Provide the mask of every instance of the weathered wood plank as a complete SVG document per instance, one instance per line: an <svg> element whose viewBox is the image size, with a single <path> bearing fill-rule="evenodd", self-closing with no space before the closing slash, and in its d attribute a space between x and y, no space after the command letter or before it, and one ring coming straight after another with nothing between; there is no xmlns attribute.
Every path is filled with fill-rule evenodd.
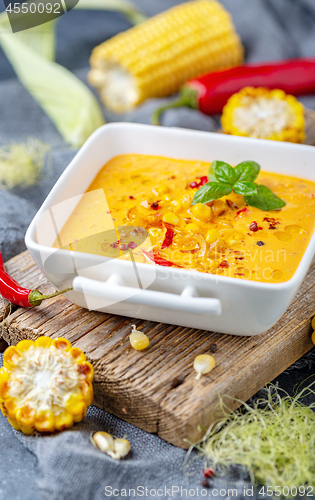
<svg viewBox="0 0 315 500"><path fill-rule="evenodd" d="M200 426L204 431L215 416L214 412L220 395L226 395L246 400L310 349L312 345L310 338L310 319L315 313L315 264L308 274L292 305L276 326L264 335L252 337L239 337L117 316L84 310L70 303L62 296L51 299L34 309L17 309L6 316L1 325L4 339L11 345L24 338L35 339L41 335L66 337L75 345L83 349L95 368L95 404L150 432L154 432L175 445L187 448L184 438L194 441L201 437ZM53 291L53 287L46 281L27 252L13 258L6 267L21 284L39 288L44 292ZM195 355L215 352L216 366L212 373L196 381L192 366ZM137 352L130 347L128 336L133 322L150 337L150 347L144 352Z"/></svg>

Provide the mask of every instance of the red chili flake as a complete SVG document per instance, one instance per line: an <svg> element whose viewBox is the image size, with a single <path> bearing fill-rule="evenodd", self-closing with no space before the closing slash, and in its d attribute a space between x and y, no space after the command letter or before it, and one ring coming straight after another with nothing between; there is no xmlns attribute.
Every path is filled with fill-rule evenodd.
<svg viewBox="0 0 315 500"><path fill-rule="evenodd" d="M115 248L117 248L119 244L118 242L115 242L111 244L110 243L110 247Z"/></svg>
<svg viewBox="0 0 315 500"><path fill-rule="evenodd" d="M243 207L242 209L238 210L236 214L237 216L241 214L241 213L245 213L249 211L247 208L248 207Z"/></svg>
<svg viewBox="0 0 315 500"><path fill-rule="evenodd" d="M167 227L166 232L163 243L162 244L161 249L164 249L168 247L172 244L174 235L174 232L172 228Z"/></svg>
<svg viewBox="0 0 315 500"><path fill-rule="evenodd" d="M129 241L128 247L129 249L133 249L137 248L137 244L133 241L131 241L130 243Z"/></svg>
<svg viewBox="0 0 315 500"><path fill-rule="evenodd" d="M250 225L249 227L250 231L257 232L259 229L258 225L256 221L253 221Z"/></svg>
<svg viewBox="0 0 315 500"><path fill-rule="evenodd" d="M158 202L154 202L151 204L151 208L155 210L158 210L159 209L159 205Z"/></svg>
<svg viewBox="0 0 315 500"><path fill-rule="evenodd" d="M202 176L200 179L200 181L198 185L198 186L202 186L208 182L208 180L207 176Z"/></svg>
<svg viewBox="0 0 315 500"><path fill-rule="evenodd" d="M119 248L120 248L121 251L127 251L128 249L128 245L124 244L121 244Z"/></svg>
<svg viewBox="0 0 315 500"><path fill-rule="evenodd" d="M212 467L209 467L205 469L204 468L203 473L205 478L209 478L213 476L214 475L214 471Z"/></svg>
<svg viewBox="0 0 315 500"><path fill-rule="evenodd" d="M190 186L192 188L197 188L198 187L198 183L195 181L191 183Z"/></svg>
<svg viewBox="0 0 315 500"><path fill-rule="evenodd" d="M263 220L264 221L271 223L274 225L276 224L280 224L280 221L278 221L274 218L265 217Z"/></svg>
<svg viewBox="0 0 315 500"><path fill-rule="evenodd" d="M225 260L223 260L219 265L219 267L223 268L227 268L229 267L229 263Z"/></svg>
<svg viewBox="0 0 315 500"><path fill-rule="evenodd" d="M280 224L280 221L278 221L274 218L272 218L266 217L262 220L269 223L269 229L276 229L276 225Z"/></svg>
<svg viewBox="0 0 315 500"><path fill-rule="evenodd" d="M244 260L244 257L235 257L236 260Z"/></svg>
<svg viewBox="0 0 315 500"><path fill-rule="evenodd" d="M134 196L131 196L130 194L129 199L133 200L131 199L134 199Z"/></svg>

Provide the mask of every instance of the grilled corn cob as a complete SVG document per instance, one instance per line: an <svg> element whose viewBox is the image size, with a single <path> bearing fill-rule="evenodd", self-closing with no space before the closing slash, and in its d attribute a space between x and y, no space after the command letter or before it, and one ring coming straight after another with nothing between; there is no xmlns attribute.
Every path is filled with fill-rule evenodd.
<svg viewBox="0 0 315 500"><path fill-rule="evenodd" d="M21 341L14 347L8 347L4 353L3 360L4 365L0 372L0 403L2 412L14 428L21 431L25 434L31 434L36 430L40 432L49 432L60 431L70 427L84 418L88 406L92 404L93 396L92 382L93 378L93 366L87 362L84 354L80 349L73 347L67 339L59 338L53 340L48 337L39 337L35 342L28 340Z"/></svg>
<svg viewBox="0 0 315 500"><path fill-rule="evenodd" d="M180 5L154 17L143 23L115 36L94 49L90 60L91 68L88 81L99 90L102 101L110 109L116 112L128 111L147 98L167 96L177 91L182 84L189 79L211 71L240 64L243 58L243 48L234 28L231 17L216 0L195 0Z"/></svg>
<svg viewBox="0 0 315 500"><path fill-rule="evenodd" d="M276 89L271 90L261 87L257 88L249 87L245 87L239 92L231 96L224 108L221 119L223 131L228 134L242 136L267 139L297 143L301 143L305 138L305 130L304 109L302 104L298 102L294 96L285 94L284 91Z"/></svg>

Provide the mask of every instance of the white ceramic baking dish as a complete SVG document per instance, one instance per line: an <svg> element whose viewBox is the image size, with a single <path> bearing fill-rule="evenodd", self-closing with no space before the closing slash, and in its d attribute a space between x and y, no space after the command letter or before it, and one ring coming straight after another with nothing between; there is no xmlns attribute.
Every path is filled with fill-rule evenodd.
<svg viewBox="0 0 315 500"><path fill-rule="evenodd" d="M291 175L315 181L315 147L235 137L218 134L125 123L113 123L99 128L88 140L61 176L32 222L26 234L26 244L35 261L49 280L60 290L73 283L74 290L66 294L69 300L82 307L128 316L213 331L246 336L259 334L266 331L275 324L291 303L307 272L315 252L315 236L314 234L293 277L288 281L278 284L249 281L174 268L137 264L137 269L129 262L84 253L52 249L57 234L101 167L115 155L130 153L157 155L174 158L209 161L220 159L235 164L248 159L257 161L265 171Z"/></svg>

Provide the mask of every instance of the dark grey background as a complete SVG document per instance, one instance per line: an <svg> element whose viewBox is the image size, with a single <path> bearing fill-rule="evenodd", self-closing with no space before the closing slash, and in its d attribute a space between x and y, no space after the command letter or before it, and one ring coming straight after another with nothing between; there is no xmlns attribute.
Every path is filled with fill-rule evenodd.
<svg viewBox="0 0 315 500"><path fill-rule="evenodd" d="M37 500L41 499L58 500L97 500L105 498L104 490L106 485L118 488L131 488L141 485L153 488L168 486L199 487L202 476L200 462L195 464L196 474L190 478L182 472L182 468L185 452L166 443L156 437L139 430L92 406L85 421L70 431L57 436L41 438L26 438L13 430L0 414L0 500ZM72 158L76 151L65 145L52 123L16 79L14 72L0 49L0 144L23 139L31 135L49 142L53 148L51 159L53 168L46 166L45 175L36 187L25 189L16 189L12 192L0 192L0 249L6 260L24 249L24 236L27 226L56 180ZM222 0L223 5L232 13L236 27L245 45L247 61L265 61L315 55L315 0ZM88 59L93 47L120 31L127 29L129 25L122 15L113 12L81 11L73 10L58 21L57 61L75 73L85 81L88 67ZM119 464L98 452L88 443L89 430L108 430L120 436L127 434L132 444L133 456ZM219 125L218 117L207 117L194 110L179 109L167 111L163 118L163 126L179 126L211 131ZM315 359L313 350L275 380L276 384L292 393L296 385L314 373ZM149 123L152 111L161 100L151 100L129 114L118 116L103 110L108 121L132 121ZM181 0L135 0L136 4L149 16L181 2ZM214 481L214 487L237 486L239 493L238 498L243 498L243 477L235 471L223 479ZM306 105L315 109L315 96L309 96L301 99ZM0 0L0 11L4 5ZM154 498L149 495L144 498Z"/></svg>

